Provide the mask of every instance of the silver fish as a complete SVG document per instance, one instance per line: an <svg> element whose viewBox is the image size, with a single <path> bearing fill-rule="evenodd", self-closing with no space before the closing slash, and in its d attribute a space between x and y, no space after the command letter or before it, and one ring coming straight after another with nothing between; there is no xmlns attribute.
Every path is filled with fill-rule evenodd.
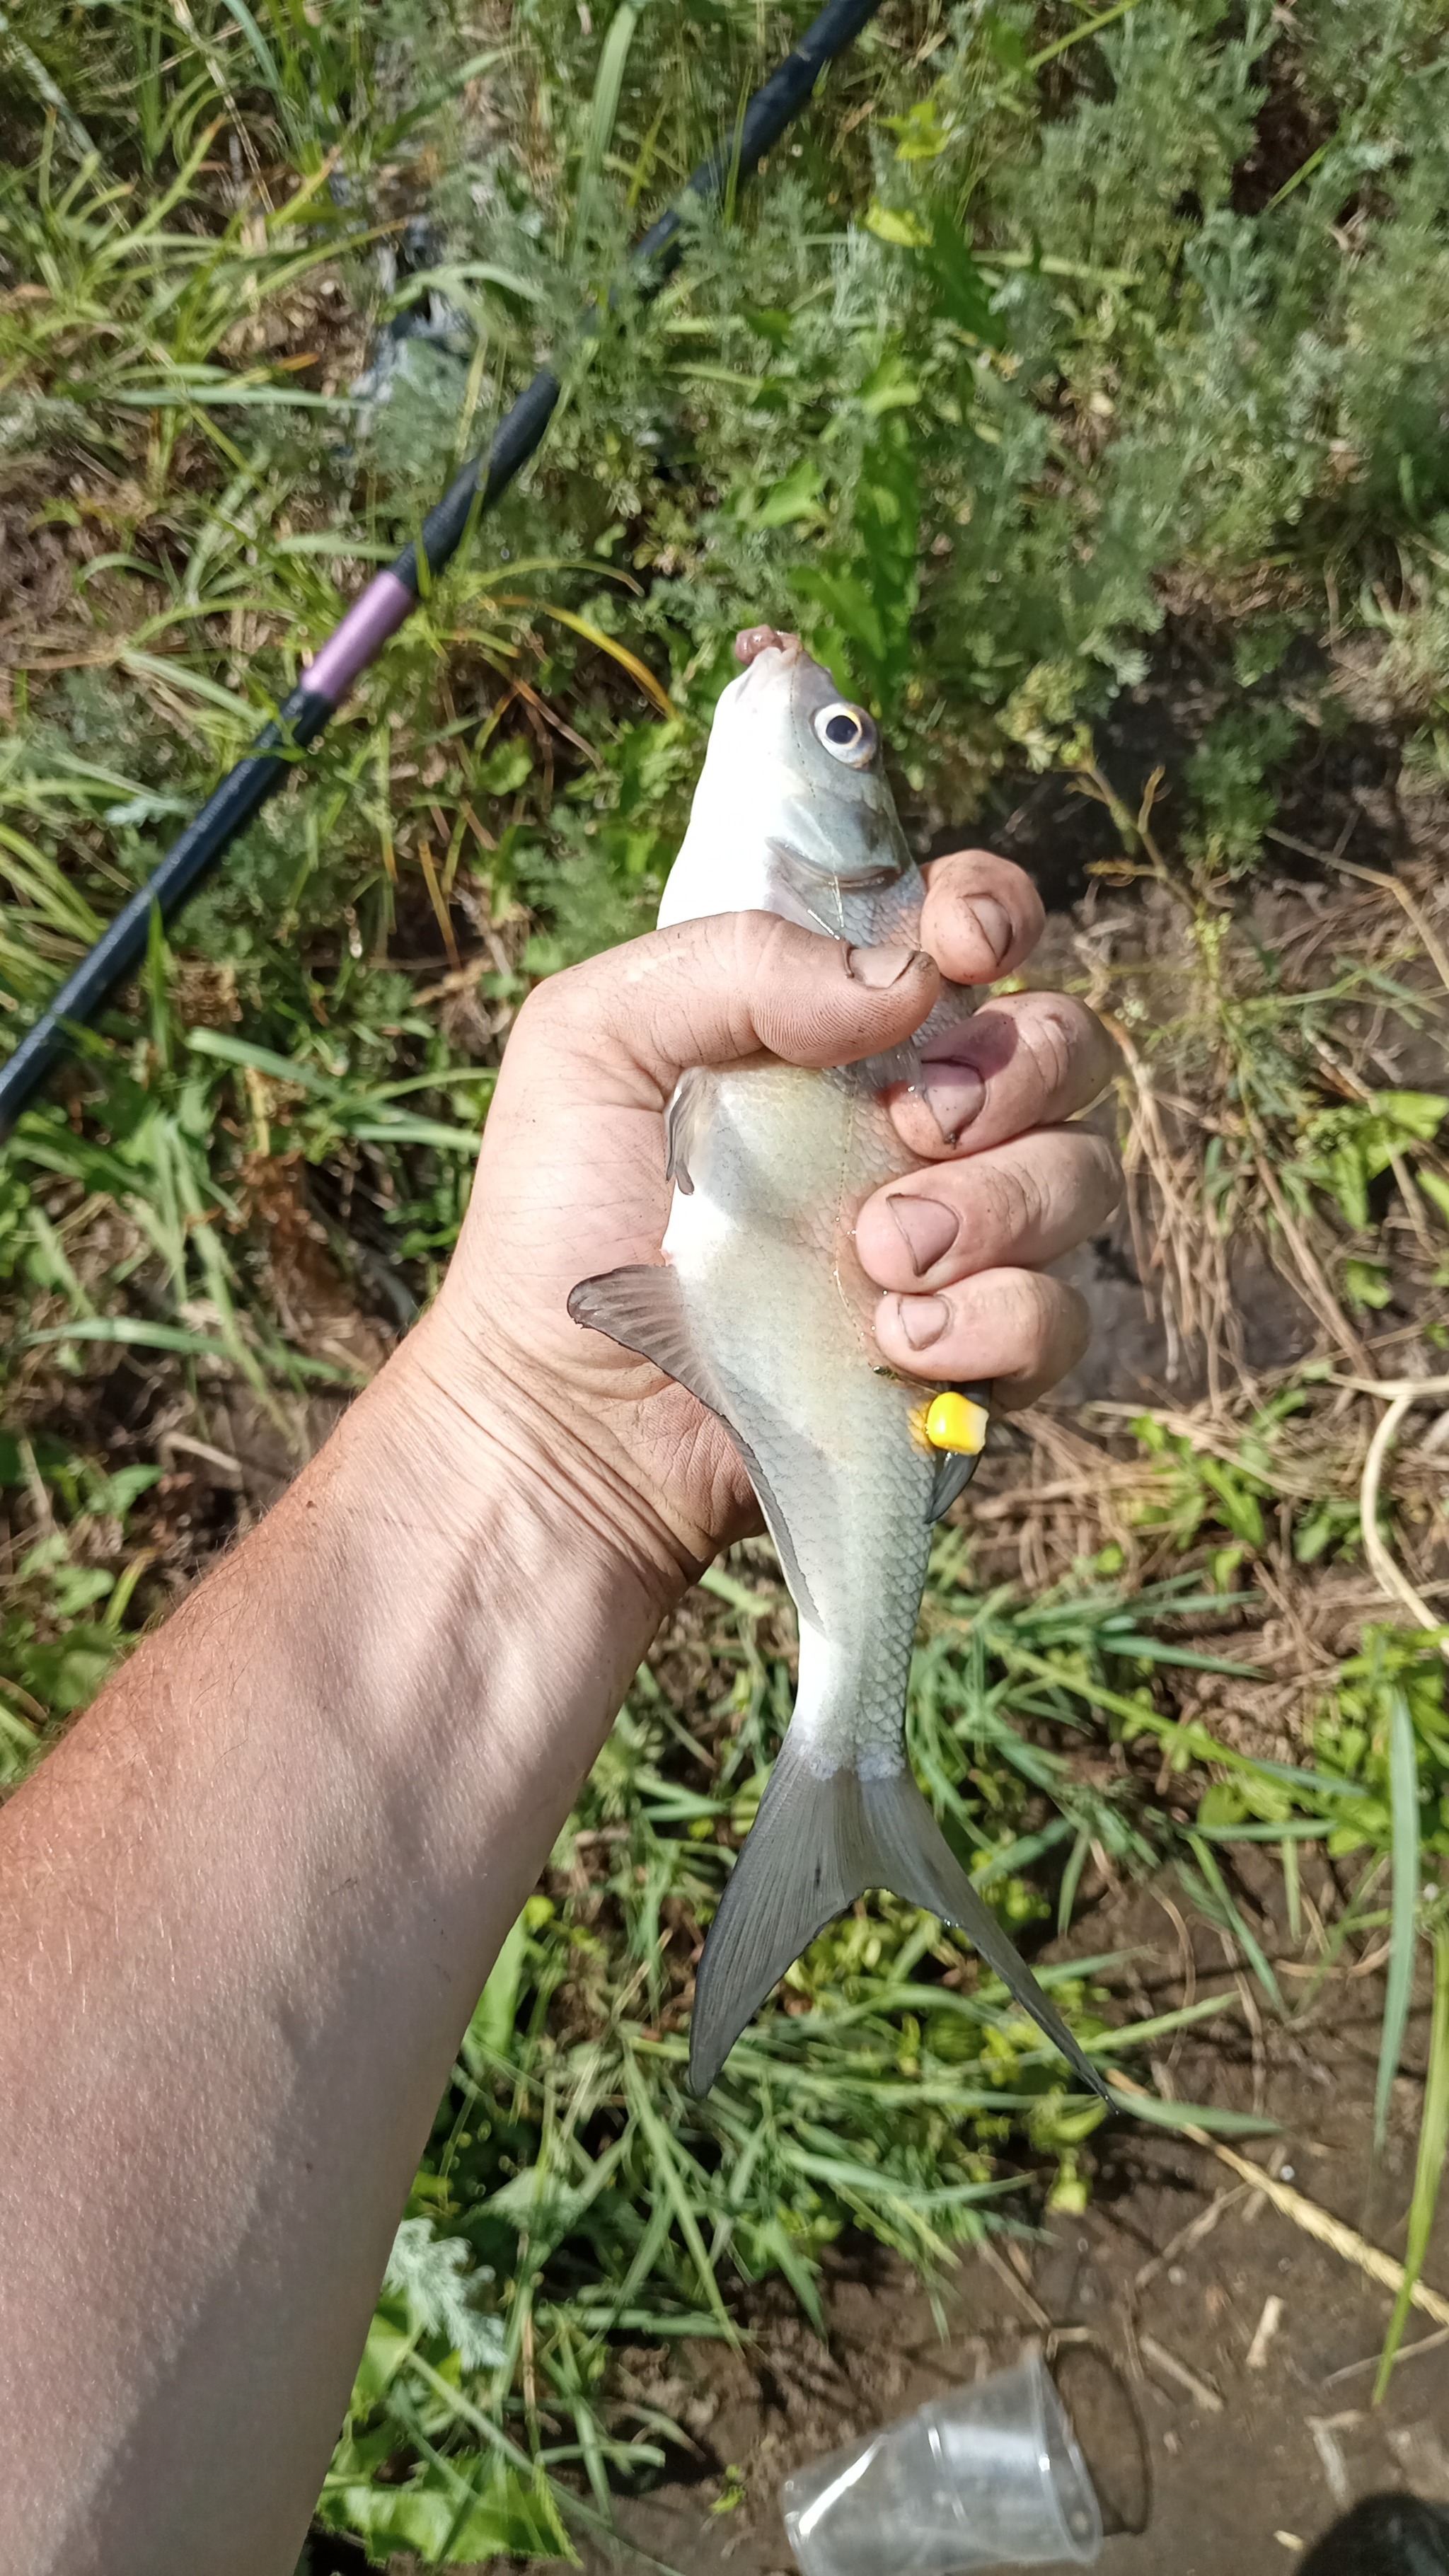
<svg viewBox="0 0 1449 2576"><path fill-rule="evenodd" d="M729 1431L751 1478L800 1618L799 1684L790 1729L704 1945L692 2017L690 2082L705 2092L754 2012L813 1937L868 1888L885 1888L959 1926L1088 2086L1107 2097L1101 2081L954 1856L909 1769L904 1749L905 1693L934 1524L967 1483L976 1455L933 1447L923 1425L934 1389L883 1367L871 1324L877 1295L854 1254L855 1216L872 1190L919 1164L899 1140L880 1095L886 1083L916 1078L920 1041L970 1010L966 992L948 987L925 1029L892 1055L825 1072L775 1067L685 1073L669 1109L669 1171L675 1187L661 1265L628 1268L579 1284L568 1301L573 1318L647 1357L711 1408ZM740 909L767 909L851 945L915 943L925 891L895 814L875 724L790 637L759 629L739 638L747 668L720 697L688 829L661 903L660 924Z"/></svg>

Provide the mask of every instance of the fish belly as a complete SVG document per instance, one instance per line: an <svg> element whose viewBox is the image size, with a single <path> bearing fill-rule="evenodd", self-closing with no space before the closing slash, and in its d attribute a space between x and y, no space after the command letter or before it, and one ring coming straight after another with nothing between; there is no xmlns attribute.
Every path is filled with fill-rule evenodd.
<svg viewBox="0 0 1449 2576"><path fill-rule="evenodd" d="M689 1193L676 1195L664 1248L679 1280L692 1333L717 1374L730 1420L750 1454L801 1618L801 1676L791 1735L795 1751L822 1777L846 1766L874 1778L901 1767L906 1680L929 1552L934 1459L919 1426L928 1389L901 1381L881 1364L871 1328L876 1293L860 1269L853 1241L857 1210L871 1190L911 1165L872 1089L853 1075L770 1068L717 1076L692 1132Z"/></svg>
<svg viewBox="0 0 1449 2576"><path fill-rule="evenodd" d="M691 2019L690 2083L705 2092L756 2008L823 1926L868 1888L883 1887L961 1927L1087 2085L1101 2094L1101 2080L963 1871L915 1782L904 1754L904 1711L912 1645L928 1560L935 1462L917 1426L927 1392L881 1368L870 1325L875 1296L854 1255L853 1226L863 1196L909 1165L864 1067L831 1074L772 1068L706 1078L712 1089L691 1105L687 1191L676 1195L665 1243L691 1345L703 1354L721 1411L744 1448L800 1614L800 1674L793 1720L704 1946Z"/></svg>

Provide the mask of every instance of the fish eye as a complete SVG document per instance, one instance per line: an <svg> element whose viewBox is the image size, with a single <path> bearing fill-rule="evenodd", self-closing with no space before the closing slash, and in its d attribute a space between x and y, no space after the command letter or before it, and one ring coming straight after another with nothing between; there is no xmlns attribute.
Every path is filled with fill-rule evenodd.
<svg viewBox="0 0 1449 2576"><path fill-rule="evenodd" d="M878 735L873 720L863 709L845 702L835 702L819 710L813 718L813 727L818 740L833 758L852 768L865 768L874 759L878 746Z"/></svg>

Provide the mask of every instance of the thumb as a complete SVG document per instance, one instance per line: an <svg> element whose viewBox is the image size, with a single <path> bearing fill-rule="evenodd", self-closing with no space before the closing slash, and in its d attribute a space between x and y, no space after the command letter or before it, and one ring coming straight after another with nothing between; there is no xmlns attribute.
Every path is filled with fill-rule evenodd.
<svg viewBox="0 0 1449 2576"><path fill-rule="evenodd" d="M617 1102L662 1108L685 1068L736 1066L764 1054L803 1068L842 1064L887 1050L905 1040L928 1015L939 993L939 969L924 951L907 946L853 948L761 911L714 915L657 931L560 974L538 989L520 1015L507 1054L546 1047L556 1082L564 1071L596 1081Z"/></svg>

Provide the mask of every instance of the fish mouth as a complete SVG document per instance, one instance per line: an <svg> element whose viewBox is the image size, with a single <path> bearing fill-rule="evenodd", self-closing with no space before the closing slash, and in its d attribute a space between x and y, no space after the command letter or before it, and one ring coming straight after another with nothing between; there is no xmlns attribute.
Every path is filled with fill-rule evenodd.
<svg viewBox="0 0 1449 2576"><path fill-rule="evenodd" d="M738 631L734 640L735 658L747 669L763 651L774 648L798 656L802 650L802 638L798 632L777 629L767 624L761 624Z"/></svg>

